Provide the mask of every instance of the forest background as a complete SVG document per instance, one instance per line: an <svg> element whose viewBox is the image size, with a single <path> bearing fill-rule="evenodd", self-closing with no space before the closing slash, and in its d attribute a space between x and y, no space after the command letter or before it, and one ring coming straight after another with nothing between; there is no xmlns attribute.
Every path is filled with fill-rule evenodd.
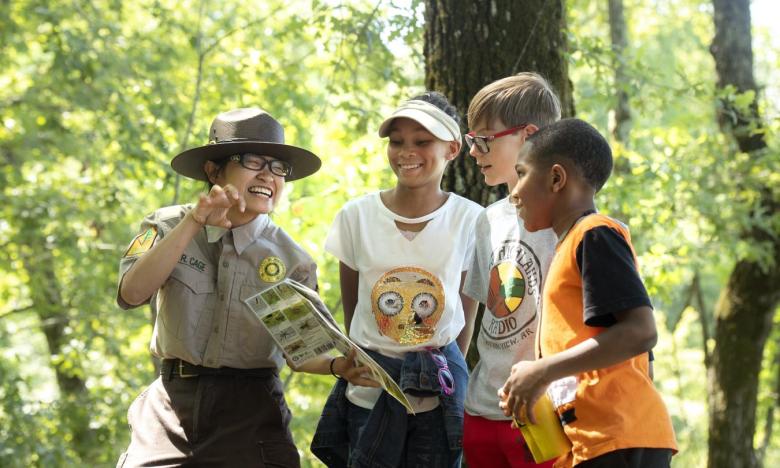
<svg viewBox="0 0 780 468"><path fill-rule="evenodd" d="M112 0L78 1L0 0L0 265L0 466L113 466L130 439L125 412L134 398L154 378L155 364L147 351L152 327L149 307L122 312L115 304L118 261L145 215L159 206L192 201L204 186L175 176L168 162L181 149L203 144L211 118L227 108L261 105L285 124L288 142L310 148L323 158L323 168L316 176L288 184L285 199L273 218L313 254L320 268L320 293L341 320L337 260L323 252L322 242L337 210L346 200L394 183L376 127L397 102L424 89L427 82L425 33L435 1L232 1ZM644 276L656 306L659 340L655 353L656 384L670 409L681 450L672 463L678 467L706 466L712 450L711 410L721 404L711 358L725 341L717 333L731 273L746 261L765 273L777 271L780 218L773 208L780 197L780 153L776 136L780 121L780 31L775 29L779 11L771 0L753 2L752 50L756 89L739 89L720 84L710 47L715 33L713 2L694 0L571 1L555 3L565 11L564 52L576 115L593 123L612 140L618 171L598 197L599 208L629 223ZM756 379L757 387L738 396L749 414L740 436L751 451L740 466L780 466L780 436L777 429L780 386L780 315L777 306L778 283L770 283L769 314L764 315L758 359L745 369L745 380ZM294 416L293 429L305 466L319 466L307 447L332 379L282 371ZM742 151L722 125L723 110L755 110L750 128L769 146L758 151ZM628 41L616 48L609 9L620 5ZM619 101L631 108L630 126L620 117ZM768 235L766 242L744 235L757 230ZM483 204L504 194L488 191ZM484 76L484 84L501 76ZM469 6L459 14L475 14Z"/></svg>

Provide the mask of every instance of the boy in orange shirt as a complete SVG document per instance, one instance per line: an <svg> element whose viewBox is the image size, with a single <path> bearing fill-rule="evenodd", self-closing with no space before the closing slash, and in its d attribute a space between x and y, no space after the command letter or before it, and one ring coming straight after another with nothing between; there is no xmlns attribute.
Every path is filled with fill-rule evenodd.
<svg viewBox="0 0 780 468"><path fill-rule="evenodd" d="M648 374L648 353L657 341L652 305L637 269L635 256L627 226L595 211L594 196L610 176L613 162L609 145L596 129L581 120L565 119L545 127L529 138L519 154L516 169L519 179L510 195L519 215L529 232L552 227L559 239L544 289L537 347L539 360L515 363L505 385L499 392L502 411L519 419L536 422L530 409L547 390L573 447L558 463L584 467L668 467L677 448L670 417Z"/></svg>

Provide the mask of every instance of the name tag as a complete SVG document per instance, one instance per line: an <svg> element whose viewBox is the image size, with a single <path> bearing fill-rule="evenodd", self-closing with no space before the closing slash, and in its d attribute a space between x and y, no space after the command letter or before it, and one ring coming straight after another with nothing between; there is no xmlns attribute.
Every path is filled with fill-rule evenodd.
<svg viewBox="0 0 780 468"><path fill-rule="evenodd" d="M197 271L201 272L205 272L206 265L203 261L193 256L189 256L186 254L182 254L178 262L180 264L185 265Z"/></svg>

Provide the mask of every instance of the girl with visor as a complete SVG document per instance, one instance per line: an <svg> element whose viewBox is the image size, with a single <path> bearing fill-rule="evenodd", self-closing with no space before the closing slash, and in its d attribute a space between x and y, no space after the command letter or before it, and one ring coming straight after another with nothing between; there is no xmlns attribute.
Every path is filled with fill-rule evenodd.
<svg viewBox="0 0 780 468"><path fill-rule="evenodd" d="M360 387L339 379L330 395L312 443L312 452L329 466L374 467L425 466L430 468L459 466L462 449L463 402L467 383L467 370L464 358L472 334L476 303L460 293L474 241L474 222L482 208L475 203L441 189L442 176L449 162L458 156L462 146L457 112L440 93L428 92L403 103L379 127L379 137L388 138L387 158L397 181L394 187L349 201L336 216L324 248L339 259L342 299L345 315L345 325L351 339L366 350L400 384L413 408L413 414L380 388Z"/></svg>

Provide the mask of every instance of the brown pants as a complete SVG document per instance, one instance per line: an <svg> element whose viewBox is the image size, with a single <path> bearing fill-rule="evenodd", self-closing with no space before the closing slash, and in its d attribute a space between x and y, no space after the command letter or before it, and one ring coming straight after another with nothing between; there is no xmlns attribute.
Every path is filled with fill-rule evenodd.
<svg viewBox="0 0 780 468"><path fill-rule="evenodd" d="M284 399L282 384L278 377L254 378L231 376L200 376L191 378L158 378L136 398L127 412L132 434L129 448L119 459L117 467L160 466L288 467L296 468L300 466L299 456L288 427L292 416Z"/></svg>

